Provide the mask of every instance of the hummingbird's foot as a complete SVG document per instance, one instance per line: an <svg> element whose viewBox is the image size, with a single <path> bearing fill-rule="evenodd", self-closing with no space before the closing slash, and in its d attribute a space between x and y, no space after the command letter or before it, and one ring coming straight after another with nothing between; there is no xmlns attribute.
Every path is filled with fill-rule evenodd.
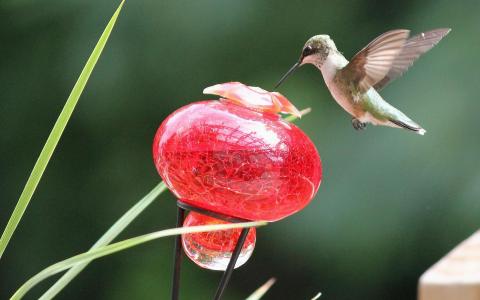
<svg viewBox="0 0 480 300"><path fill-rule="evenodd" d="M352 125L355 130L361 130L365 129L366 125L366 123L364 123L359 120L355 118L352 118Z"/></svg>

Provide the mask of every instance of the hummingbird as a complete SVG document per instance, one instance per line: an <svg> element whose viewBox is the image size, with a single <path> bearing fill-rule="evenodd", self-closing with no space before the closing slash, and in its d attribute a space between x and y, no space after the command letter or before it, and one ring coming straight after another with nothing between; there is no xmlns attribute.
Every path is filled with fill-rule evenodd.
<svg viewBox="0 0 480 300"><path fill-rule="evenodd" d="M305 64L312 64L319 69L330 92L338 104L352 116L352 125L357 130L364 129L368 123L379 125L406 129L421 135L425 134L426 130L383 99L378 92L395 79L401 76L413 63L418 57L432 48L444 37L450 32L450 28L441 28L422 33L409 38L410 31L403 29L392 30L384 33L376 38L354 56L349 62L337 48L334 42L329 35L317 35L310 38L304 45L299 59L279 81L275 87L276 88L299 67Z"/></svg>

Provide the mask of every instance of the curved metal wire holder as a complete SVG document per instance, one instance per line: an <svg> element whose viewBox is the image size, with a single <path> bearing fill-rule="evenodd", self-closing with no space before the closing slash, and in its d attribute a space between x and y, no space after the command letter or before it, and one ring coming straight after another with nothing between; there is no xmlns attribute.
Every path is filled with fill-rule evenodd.
<svg viewBox="0 0 480 300"><path fill-rule="evenodd" d="M236 245L226 269L223 274L220 281L213 300L220 300L230 279L244 243L249 232L250 228L243 228L239 237ZM196 212L232 223L248 222L249 220L237 218L190 205L177 199L177 222L176 227L182 227L185 216L185 211L187 210ZM175 239L174 256L174 268L172 282L172 287L171 300L179 300L180 277L181 265L183 257L182 252L182 246L181 235L177 235Z"/></svg>

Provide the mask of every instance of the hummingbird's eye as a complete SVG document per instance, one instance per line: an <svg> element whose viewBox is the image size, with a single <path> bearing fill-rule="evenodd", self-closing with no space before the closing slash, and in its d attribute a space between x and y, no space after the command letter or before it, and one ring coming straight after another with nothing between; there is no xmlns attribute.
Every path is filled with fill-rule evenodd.
<svg viewBox="0 0 480 300"><path fill-rule="evenodd" d="M307 46L303 49L302 56L304 56L304 57L309 55L313 53L313 49L312 46Z"/></svg>

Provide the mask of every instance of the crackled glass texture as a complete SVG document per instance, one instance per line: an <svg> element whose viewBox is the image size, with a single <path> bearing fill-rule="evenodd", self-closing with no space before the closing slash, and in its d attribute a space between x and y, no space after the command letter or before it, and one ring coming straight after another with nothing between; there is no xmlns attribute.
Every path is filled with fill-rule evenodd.
<svg viewBox="0 0 480 300"><path fill-rule="evenodd" d="M183 249L188 257L199 266L212 270L219 270L224 271L227 267L239 237L241 233L241 229L231 229L229 230L186 234L182 235ZM242 266L251 256L255 246L256 236L256 232L255 228L251 228L248 234L237 261L234 268ZM192 226L222 224L227 224L227 222L220 220L194 212L190 212L184 222L183 226Z"/></svg>
<svg viewBox="0 0 480 300"><path fill-rule="evenodd" d="M283 120L276 114L256 112L245 107L226 101L211 100L194 103L183 107L174 112L161 124L154 138L153 151L154 162L160 175L172 192L181 200L195 206L243 219L274 221L281 219L302 209L311 201L318 189L321 178L321 161L315 146L303 131L296 126Z"/></svg>

